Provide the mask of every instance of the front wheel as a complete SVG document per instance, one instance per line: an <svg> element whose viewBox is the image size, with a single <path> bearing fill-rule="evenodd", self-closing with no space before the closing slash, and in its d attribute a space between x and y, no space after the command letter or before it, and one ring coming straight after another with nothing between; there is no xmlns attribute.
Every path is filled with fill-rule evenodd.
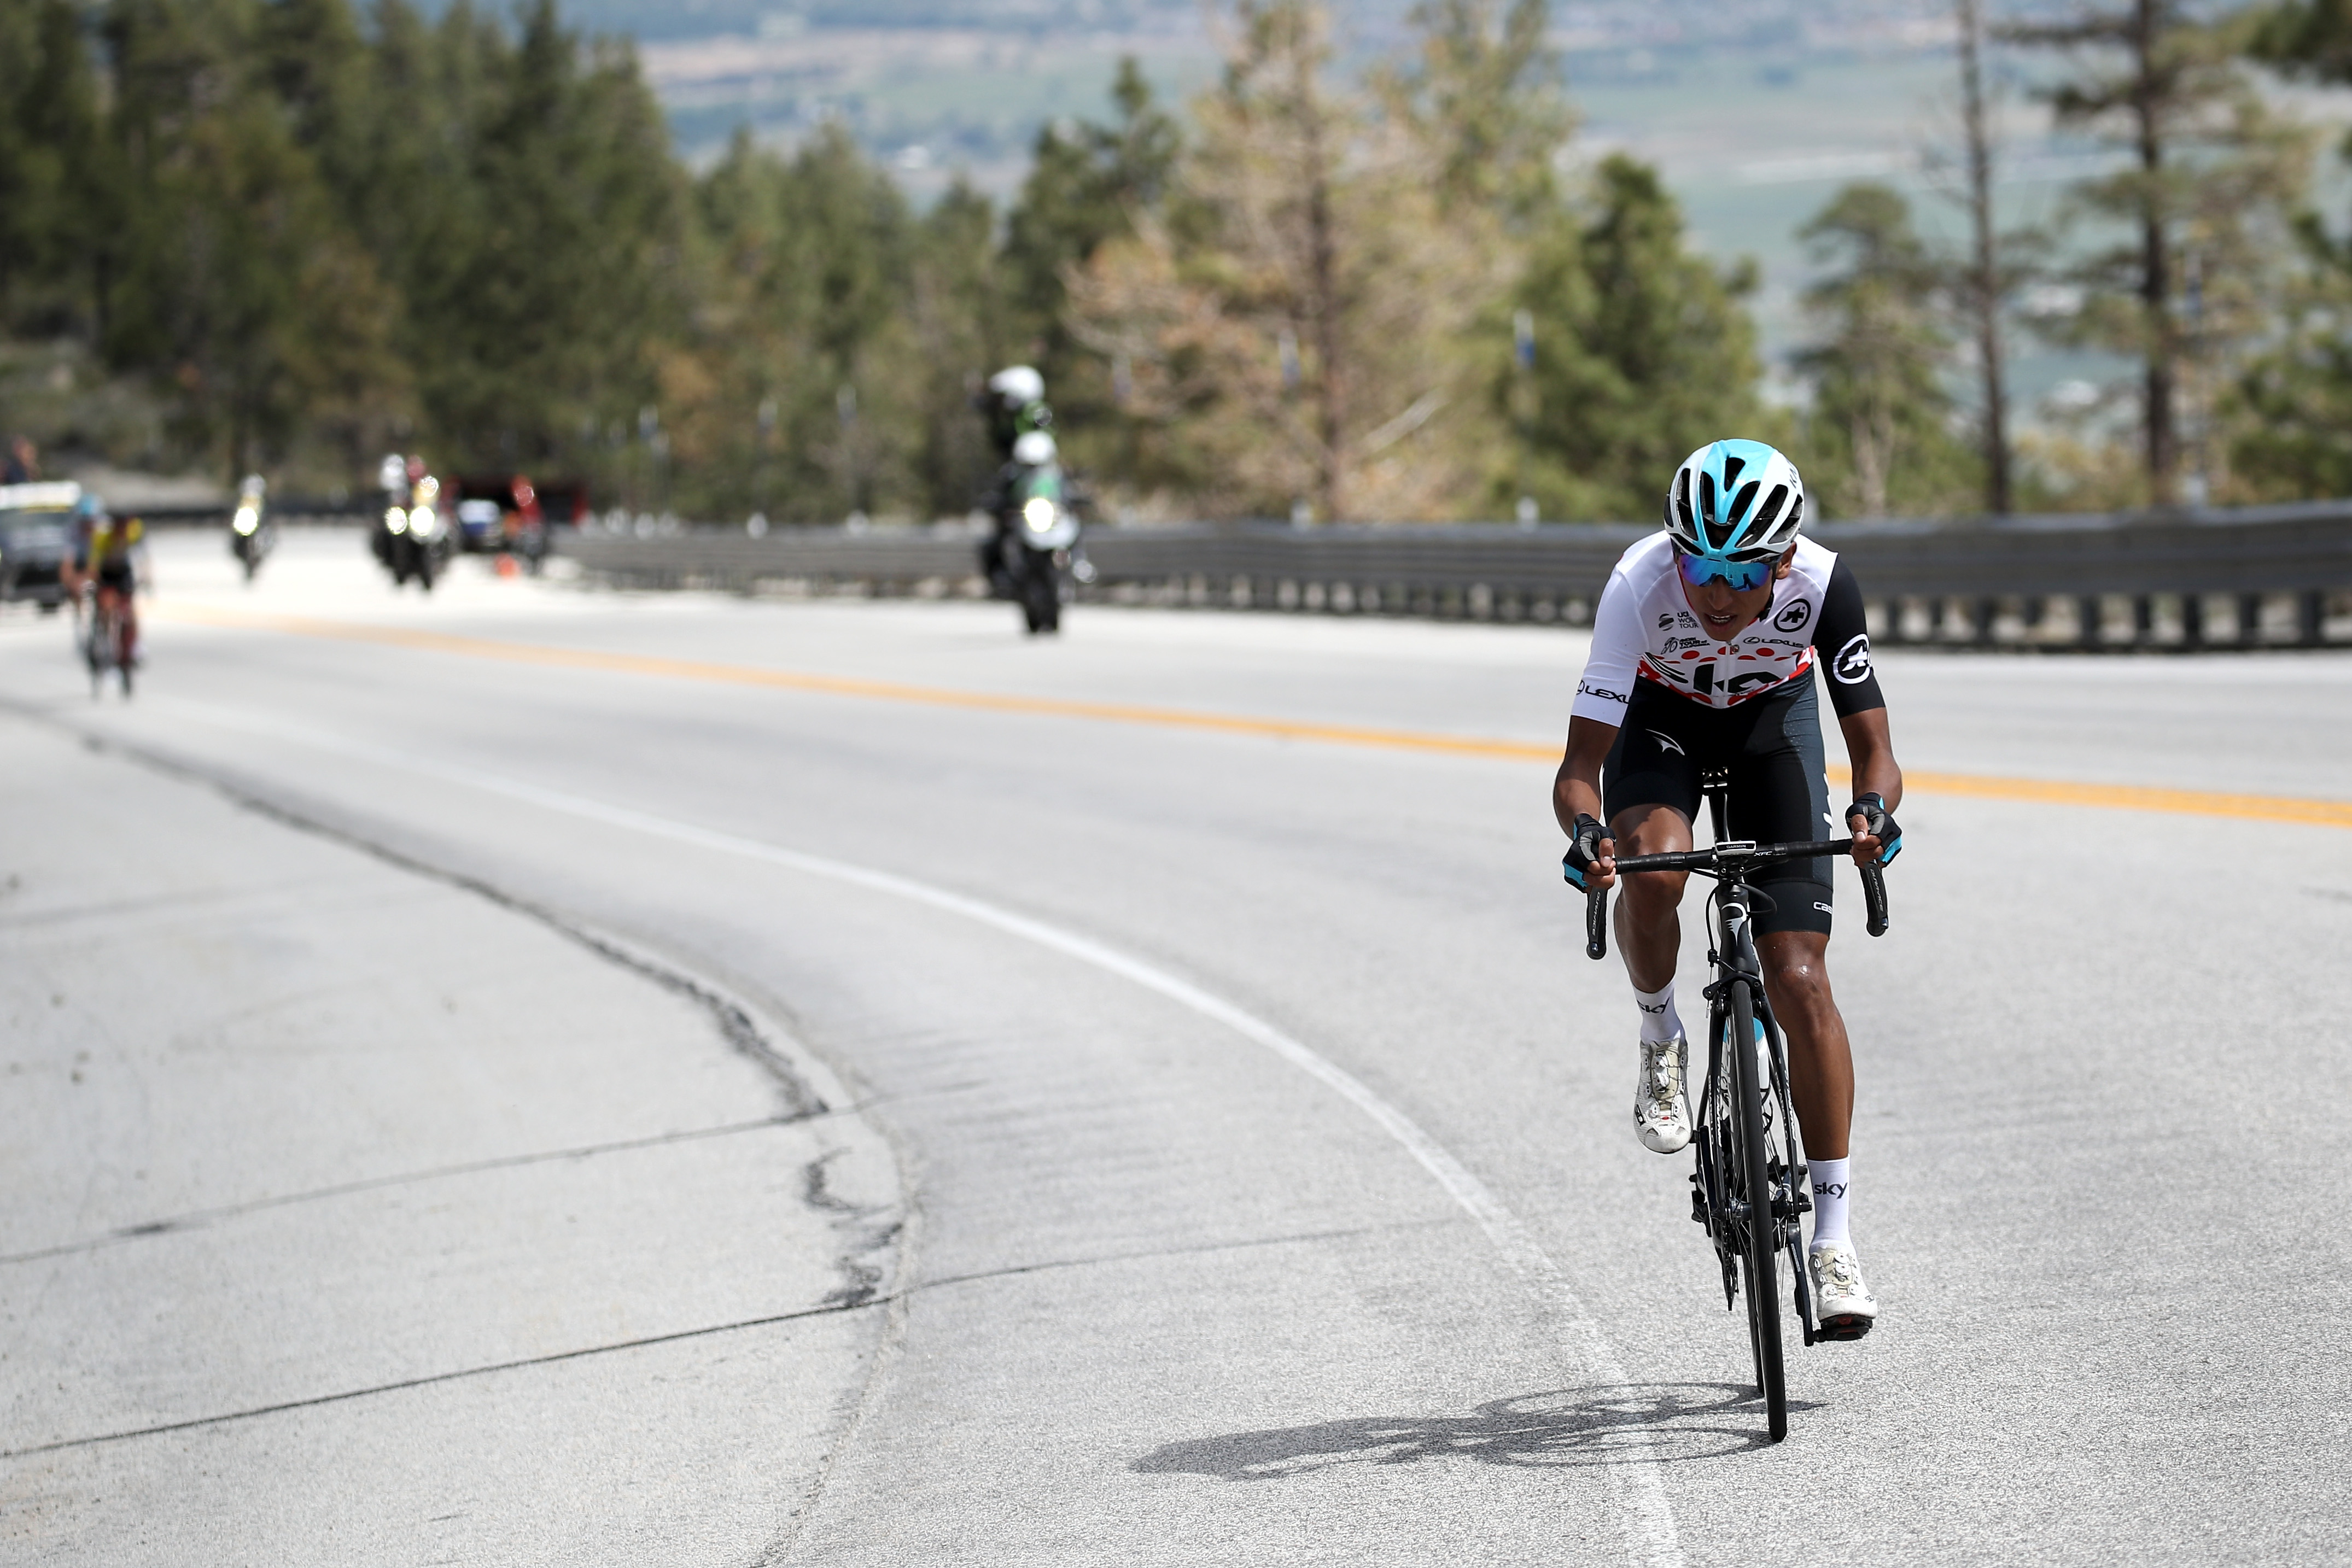
<svg viewBox="0 0 2352 1568"><path fill-rule="evenodd" d="M1737 1144L1735 1171L1748 1207L1740 1239L1741 1270L1746 1291L1758 1389L1766 1402L1769 1437L1777 1443L1786 1436L1788 1420L1776 1265L1778 1248L1762 1106L1763 1090L1756 1051L1753 1000L1745 981L1731 985L1728 1051L1733 1065L1737 1111L1732 1124Z"/></svg>

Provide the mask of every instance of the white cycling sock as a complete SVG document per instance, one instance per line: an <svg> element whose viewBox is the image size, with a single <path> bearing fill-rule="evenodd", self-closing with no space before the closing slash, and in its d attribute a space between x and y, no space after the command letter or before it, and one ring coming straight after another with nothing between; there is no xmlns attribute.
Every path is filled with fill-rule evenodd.
<svg viewBox="0 0 2352 1568"><path fill-rule="evenodd" d="M1642 1014L1640 1040L1647 1042L1670 1040L1683 1034L1682 1027L1674 1001L1674 983L1670 980L1667 986L1654 992L1644 992L1636 988L1635 997Z"/></svg>
<svg viewBox="0 0 2352 1568"><path fill-rule="evenodd" d="M1812 1241L1815 1246L1825 1241L1849 1241L1848 1215L1850 1194L1849 1157L1832 1160L1815 1158L1810 1161L1812 1202L1815 1209Z"/></svg>

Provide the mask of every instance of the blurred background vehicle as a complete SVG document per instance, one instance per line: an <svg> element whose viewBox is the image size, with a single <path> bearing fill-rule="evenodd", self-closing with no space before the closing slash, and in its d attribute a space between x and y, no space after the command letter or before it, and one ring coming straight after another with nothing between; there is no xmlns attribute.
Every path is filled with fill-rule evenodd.
<svg viewBox="0 0 2352 1568"><path fill-rule="evenodd" d="M456 478L450 491L456 525L452 536L457 549L470 553L512 553L535 571L546 554L546 521L541 495L526 475L474 475Z"/></svg>
<svg viewBox="0 0 2352 1568"><path fill-rule="evenodd" d="M54 613L68 598L62 570L70 551L68 525L73 506L81 498L81 486L71 481L0 485L0 602L23 601L37 604L43 613Z"/></svg>
<svg viewBox="0 0 2352 1568"><path fill-rule="evenodd" d="M371 536L371 550L391 573L395 588L414 580L428 594L441 568L451 556L453 530L442 511L443 495L439 480L428 472L421 457L389 455L379 468L379 484L385 496L386 505Z"/></svg>
<svg viewBox="0 0 2352 1568"><path fill-rule="evenodd" d="M998 547L1004 592L1021 606L1026 630L1032 634L1058 632L1061 606L1074 596L1074 583L1092 578L1080 547L1081 524L1052 435L1042 430L1024 434L1015 444L1014 462L1006 474Z"/></svg>
<svg viewBox="0 0 2352 1568"><path fill-rule="evenodd" d="M241 563L246 580L250 582L277 541L277 524L269 517L267 504L267 482L258 475L249 475L241 482L237 501L231 517L229 538L231 553Z"/></svg>

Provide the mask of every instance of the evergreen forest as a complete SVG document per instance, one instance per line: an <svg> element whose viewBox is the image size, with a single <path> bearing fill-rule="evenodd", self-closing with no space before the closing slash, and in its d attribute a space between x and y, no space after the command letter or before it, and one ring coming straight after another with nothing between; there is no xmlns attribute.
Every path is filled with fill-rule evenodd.
<svg viewBox="0 0 2352 1568"><path fill-rule="evenodd" d="M0 0L0 431L31 434L49 455L221 478L259 470L287 491L359 490L384 451L417 452L446 472L501 468L587 478L600 506L709 520L927 518L968 511L994 462L971 398L989 371L1022 361L1044 371L1065 450L1114 515L1360 520L1648 519L1685 452L1731 433L1784 444L1831 515L1931 515L2352 495L2352 243L2309 196L2318 161L2348 155L2279 111L2275 80L2352 87L2352 8L2333 0L2222 10L2168 0L2097 0L1981 29L1982 47L2039 60L2048 115L2116 155L2042 231L1982 234L1973 254L1946 254L1892 185L1850 184L1801 225L1815 262L1799 397L1769 399L1749 309L1755 269L1700 255L1657 169L1584 144L1544 0L1423 0L1407 47L1368 69L1337 59L1329 15L1311 0L1226 0L1214 16L1224 69L1195 101L1160 102L1130 60L1108 100L1041 131L1025 183L1002 203L961 183L921 210L837 127L779 150L740 135L715 160L683 162L628 43L575 32L551 0L497 14L458 0L435 16L397 0ZM2000 415L1999 342L2028 332L2130 368L2070 423L2022 430Z"/></svg>

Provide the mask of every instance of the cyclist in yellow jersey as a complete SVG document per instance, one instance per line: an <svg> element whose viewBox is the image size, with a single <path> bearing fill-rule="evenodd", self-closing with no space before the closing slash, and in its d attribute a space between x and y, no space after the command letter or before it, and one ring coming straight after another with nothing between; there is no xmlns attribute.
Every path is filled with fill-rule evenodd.
<svg viewBox="0 0 2352 1568"><path fill-rule="evenodd" d="M69 592L79 595L84 583L95 580L98 603L120 611L123 628L123 656L127 664L137 665L139 629L135 605L137 578L132 551L143 542L143 523L138 518L116 519L97 497L85 496L76 506L71 531L72 553L62 572Z"/></svg>

